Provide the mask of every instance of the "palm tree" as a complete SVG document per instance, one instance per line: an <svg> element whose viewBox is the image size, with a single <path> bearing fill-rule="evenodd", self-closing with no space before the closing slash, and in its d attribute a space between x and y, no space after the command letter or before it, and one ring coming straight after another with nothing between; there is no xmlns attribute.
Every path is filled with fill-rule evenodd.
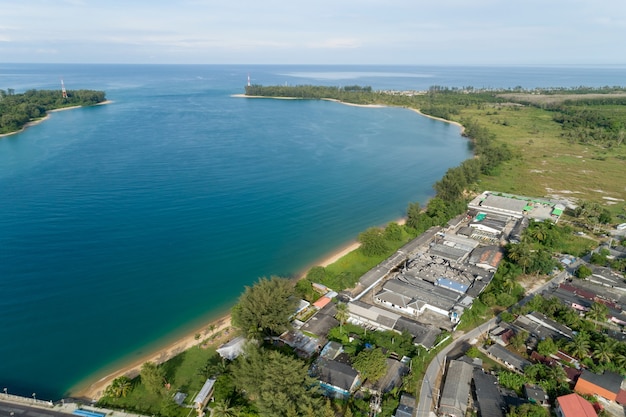
<svg viewBox="0 0 626 417"><path fill-rule="evenodd" d="M570 343L567 346L569 350L570 354L580 359L586 357L590 349L590 340L589 336L586 332L582 331L574 336Z"/></svg>
<svg viewBox="0 0 626 417"><path fill-rule="evenodd" d="M339 321L340 325L340 330L342 334L343 332L342 327L348 319L349 317L349 312L347 303L339 302L336 307L337 312L335 317Z"/></svg>
<svg viewBox="0 0 626 417"><path fill-rule="evenodd" d="M524 275L526 272L526 268L532 264L532 255L530 247L527 243L522 242L522 243L511 245L509 245L507 255L509 259L513 261L523 269Z"/></svg>
<svg viewBox="0 0 626 417"><path fill-rule="evenodd" d="M605 362L606 363L610 363L614 356L615 342L612 340L606 340L606 341L598 343L595 347L593 354L593 357L601 363Z"/></svg>
<svg viewBox="0 0 626 417"><path fill-rule="evenodd" d="M106 390L106 394L115 398L126 397L132 388L132 382L129 378L125 376L121 376L113 380Z"/></svg>
<svg viewBox="0 0 626 417"><path fill-rule="evenodd" d="M586 317L595 322L597 329L597 323L606 321L606 317L608 313L608 307L601 303L597 302L593 302L593 303L588 311L587 310Z"/></svg>

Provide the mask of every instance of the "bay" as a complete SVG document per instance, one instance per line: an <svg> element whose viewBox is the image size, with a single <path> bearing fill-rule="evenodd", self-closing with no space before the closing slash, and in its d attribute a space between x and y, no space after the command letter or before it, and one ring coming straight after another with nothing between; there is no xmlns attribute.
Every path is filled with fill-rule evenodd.
<svg viewBox="0 0 626 417"><path fill-rule="evenodd" d="M53 113L48 120L19 134L0 139L0 195L3 207L0 230L0 384L11 392L58 400L70 387L121 360L130 360L210 317L217 317L232 305L243 288L264 275L294 276L328 253L354 239L361 230L402 217L409 201L425 202L433 194L432 185L448 169L471 156L467 141L460 136L458 127L419 116L408 109L355 107L329 102L232 98L243 90L248 74L255 84L371 85L374 89L425 89L432 85L490 87L577 85L620 85L624 68L533 68L317 66L236 66L64 65L0 64L0 88L29 89L58 89L63 78L68 89L103 89L113 104Z"/></svg>

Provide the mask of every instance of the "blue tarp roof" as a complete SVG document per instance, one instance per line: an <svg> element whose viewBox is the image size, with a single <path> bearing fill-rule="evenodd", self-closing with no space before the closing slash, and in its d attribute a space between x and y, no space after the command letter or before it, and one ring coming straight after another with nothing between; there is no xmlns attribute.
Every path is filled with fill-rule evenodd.
<svg viewBox="0 0 626 417"><path fill-rule="evenodd" d="M453 281L443 277L437 279L436 285L464 294L470 286L464 284Z"/></svg>

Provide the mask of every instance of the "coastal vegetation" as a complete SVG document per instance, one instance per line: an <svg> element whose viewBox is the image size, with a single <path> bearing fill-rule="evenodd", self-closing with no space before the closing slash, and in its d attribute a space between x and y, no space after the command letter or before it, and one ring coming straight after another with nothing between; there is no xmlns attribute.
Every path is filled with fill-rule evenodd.
<svg viewBox="0 0 626 417"><path fill-rule="evenodd" d="M67 97L63 97L62 91L48 90L29 90L20 94L16 94L13 89L4 90L0 89L0 134L15 132L20 130L28 123L44 117L46 112L67 107L94 105L105 101L105 93L101 91L85 90L67 90Z"/></svg>

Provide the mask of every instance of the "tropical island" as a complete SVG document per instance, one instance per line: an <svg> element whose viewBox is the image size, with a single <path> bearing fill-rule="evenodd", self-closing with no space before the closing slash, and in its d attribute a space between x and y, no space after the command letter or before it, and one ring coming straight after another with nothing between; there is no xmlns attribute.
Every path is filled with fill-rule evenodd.
<svg viewBox="0 0 626 417"><path fill-rule="evenodd" d="M228 321L217 322L193 335L197 343L166 361L148 360L137 371L116 377L101 394L98 405L147 415L186 416L193 412L218 416L423 416L432 410L447 415L484 415L548 417L551 407L566 415L572 404L611 415L609 407L621 401L619 382L626 373L626 343L621 335L626 322L621 291L625 291L626 253L625 245L626 193L624 189L626 96L624 88L526 90L482 90L434 87L427 91L373 91L368 87L247 87L247 97L337 100L347 104L399 106L464 126L463 134L471 140L475 157L450 170L433 186L437 194L424 206L409 202L404 222L366 229L358 237L359 247L330 265L313 267L301 279L262 278L243 292ZM471 392L471 386L491 389Z"/></svg>
<svg viewBox="0 0 626 417"><path fill-rule="evenodd" d="M29 90L23 93L16 94L13 89L0 90L0 135L15 133L21 130L30 124L36 123L44 119L47 112L64 109L106 103L105 92L90 90Z"/></svg>

